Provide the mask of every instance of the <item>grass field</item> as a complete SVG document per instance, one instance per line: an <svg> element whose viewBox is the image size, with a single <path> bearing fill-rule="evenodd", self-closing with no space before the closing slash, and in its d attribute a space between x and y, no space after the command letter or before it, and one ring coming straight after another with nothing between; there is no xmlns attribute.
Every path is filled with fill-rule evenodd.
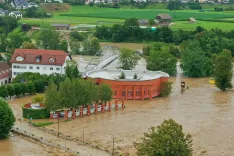
<svg viewBox="0 0 234 156"><path fill-rule="evenodd" d="M85 6L70 6L68 11L58 12L53 12L54 17L45 19L36 19L24 18L20 20L21 23L38 24L42 25L43 24L48 25L52 23L62 23L71 24L71 26L79 24L95 24L102 23L105 25L110 26L117 23L123 23L124 20L131 17L141 19L150 19L155 18L156 15L160 13L167 13L172 15L174 24L170 27L175 30L176 29L193 30L199 25L204 27L207 29L212 29L217 27L224 30L229 30L233 28L234 22L233 24L230 22L234 21L234 12L228 11L230 12L200 12L197 10L177 10L174 17L174 12L164 9L134 9L126 8L122 9L104 8ZM196 24L189 24L185 21L191 16L200 21ZM218 20L216 21L205 21L207 20Z"/></svg>

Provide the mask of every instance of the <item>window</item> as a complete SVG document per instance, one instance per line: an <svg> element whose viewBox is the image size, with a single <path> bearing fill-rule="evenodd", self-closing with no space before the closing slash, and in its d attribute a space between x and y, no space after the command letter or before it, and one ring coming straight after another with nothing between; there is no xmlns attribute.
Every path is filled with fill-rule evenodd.
<svg viewBox="0 0 234 156"><path fill-rule="evenodd" d="M114 95L117 95L117 90L115 90L114 93Z"/></svg>
<svg viewBox="0 0 234 156"><path fill-rule="evenodd" d="M140 96L140 91L138 90L136 90L136 96Z"/></svg>
<svg viewBox="0 0 234 156"><path fill-rule="evenodd" d="M32 70L33 68L33 66L31 66L28 68Z"/></svg>
<svg viewBox="0 0 234 156"><path fill-rule="evenodd" d="M144 88L144 95L146 95L146 90Z"/></svg>
<svg viewBox="0 0 234 156"><path fill-rule="evenodd" d="M50 67L50 70L53 70L53 67Z"/></svg>
<svg viewBox="0 0 234 156"><path fill-rule="evenodd" d="M61 70L59 69L61 68L56 68L57 71Z"/></svg>
<svg viewBox="0 0 234 156"><path fill-rule="evenodd" d="M17 68L17 66L15 65L13 65L13 68Z"/></svg>
<svg viewBox="0 0 234 156"><path fill-rule="evenodd" d="M47 67L43 67L43 70L47 70Z"/></svg>
<svg viewBox="0 0 234 156"><path fill-rule="evenodd" d="M122 96L125 96L125 90L122 90Z"/></svg>
<svg viewBox="0 0 234 156"><path fill-rule="evenodd" d="M38 66L35 68L38 70L41 68Z"/></svg>
<svg viewBox="0 0 234 156"><path fill-rule="evenodd" d="M51 57L49 60L50 63L53 63L54 61L53 57L52 59Z"/></svg>
<svg viewBox="0 0 234 156"><path fill-rule="evenodd" d="M132 90L129 90L128 93L129 96L132 96Z"/></svg>

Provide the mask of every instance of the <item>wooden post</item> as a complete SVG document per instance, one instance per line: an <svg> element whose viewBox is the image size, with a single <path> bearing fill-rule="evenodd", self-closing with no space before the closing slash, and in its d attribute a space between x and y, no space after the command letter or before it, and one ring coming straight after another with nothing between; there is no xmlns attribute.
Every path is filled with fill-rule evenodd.
<svg viewBox="0 0 234 156"><path fill-rule="evenodd" d="M119 109L118 108L118 99L115 99L115 110Z"/></svg>
<svg viewBox="0 0 234 156"><path fill-rule="evenodd" d="M150 86L150 101L152 98L152 88Z"/></svg>
<svg viewBox="0 0 234 156"><path fill-rule="evenodd" d="M50 119L53 119L53 112L50 112Z"/></svg>
<svg viewBox="0 0 234 156"><path fill-rule="evenodd" d="M101 106L101 110L103 114L104 112L104 104L102 103Z"/></svg>
<svg viewBox="0 0 234 156"><path fill-rule="evenodd" d="M111 101L109 101L109 112L111 112Z"/></svg>
<svg viewBox="0 0 234 156"><path fill-rule="evenodd" d="M76 111L74 107L72 110L72 118L75 119L76 117Z"/></svg>
<svg viewBox="0 0 234 156"><path fill-rule="evenodd" d="M142 89L141 94L141 99L144 100L144 87L142 85L142 87L141 91Z"/></svg>
<svg viewBox="0 0 234 156"><path fill-rule="evenodd" d="M124 109L124 99L120 100L122 101L122 109Z"/></svg>
<svg viewBox="0 0 234 156"><path fill-rule="evenodd" d="M136 93L135 86L133 88L133 100L135 100Z"/></svg>
<svg viewBox="0 0 234 156"><path fill-rule="evenodd" d="M90 115L90 105L88 105L88 112L87 113L89 117Z"/></svg>
<svg viewBox="0 0 234 156"><path fill-rule="evenodd" d="M125 89L125 99L128 100L128 90L126 86Z"/></svg>
<svg viewBox="0 0 234 156"><path fill-rule="evenodd" d="M95 103L95 114L99 113L98 112L98 105L99 104Z"/></svg>
<svg viewBox="0 0 234 156"><path fill-rule="evenodd" d="M80 106L80 115L82 118L83 114L83 106Z"/></svg>
<svg viewBox="0 0 234 156"><path fill-rule="evenodd" d="M64 118L65 116L65 120L69 119L68 118L68 113L67 109L63 111L65 112L65 114Z"/></svg>

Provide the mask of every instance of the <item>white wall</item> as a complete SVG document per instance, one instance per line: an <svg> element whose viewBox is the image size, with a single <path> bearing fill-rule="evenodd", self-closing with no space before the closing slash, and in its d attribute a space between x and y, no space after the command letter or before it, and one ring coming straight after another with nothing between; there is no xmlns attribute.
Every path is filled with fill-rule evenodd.
<svg viewBox="0 0 234 156"><path fill-rule="evenodd" d="M66 66L65 62L63 66L55 65L43 65L37 64L39 65L35 64L26 64L12 63L12 78L15 78L17 75L18 74L26 72L30 72L44 74L49 75L55 73L61 74L65 74L65 66ZM16 68L18 66L21 68ZM49 69L52 68L53 68L53 70ZM31 66L32 68L32 69L30 68ZM39 67L39 69L36 68Z"/></svg>
<svg viewBox="0 0 234 156"><path fill-rule="evenodd" d="M5 77L7 78L0 79L0 86L6 84L5 82L6 80L8 84L9 82L10 77Z"/></svg>

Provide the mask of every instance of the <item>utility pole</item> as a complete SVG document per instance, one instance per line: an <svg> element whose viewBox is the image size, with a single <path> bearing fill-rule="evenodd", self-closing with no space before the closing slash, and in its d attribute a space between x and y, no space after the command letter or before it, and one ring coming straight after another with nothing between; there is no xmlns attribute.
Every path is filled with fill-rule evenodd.
<svg viewBox="0 0 234 156"><path fill-rule="evenodd" d="M114 141L114 136L115 135L109 134L112 135L113 141L113 146L112 155L114 155L114 145L115 139Z"/></svg>
<svg viewBox="0 0 234 156"><path fill-rule="evenodd" d="M58 125L58 138L59 136L59 132L60 134L59 129L59 113L57 113L57 119L58 123L57 121Z"/></svg>

